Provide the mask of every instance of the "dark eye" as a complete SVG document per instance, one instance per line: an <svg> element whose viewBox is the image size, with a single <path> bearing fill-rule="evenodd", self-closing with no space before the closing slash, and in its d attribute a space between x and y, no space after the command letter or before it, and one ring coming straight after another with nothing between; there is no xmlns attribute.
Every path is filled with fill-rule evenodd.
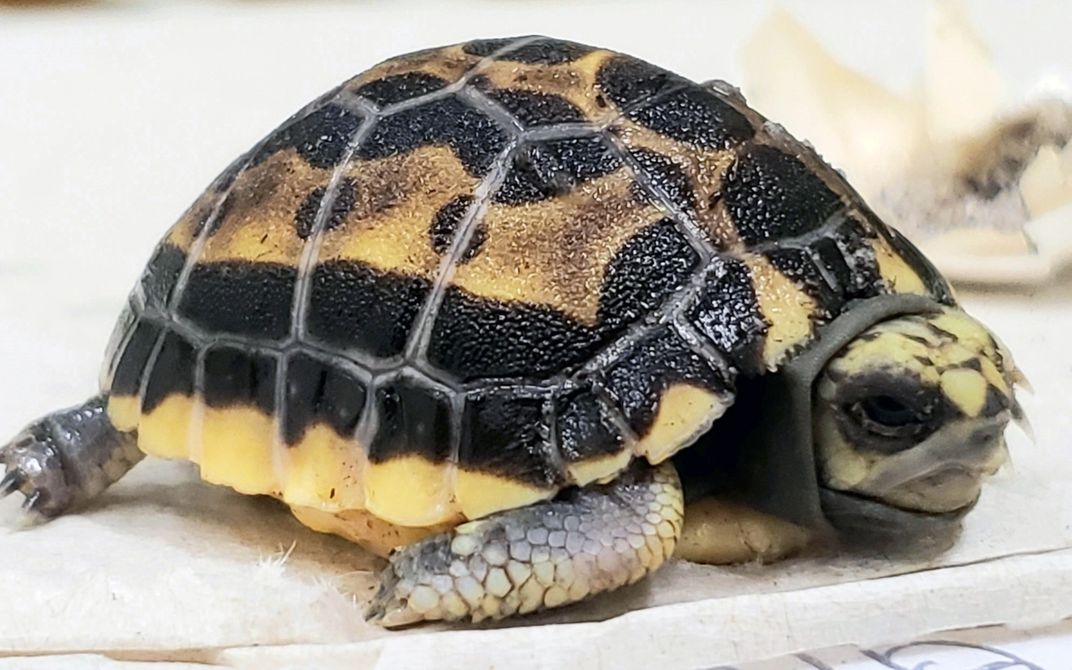
<svg viewBox="0 0 1072 670"><path fill-rule="evenodd" d="M898 438L912 437L921 433L925 429L928 419L928 414L894 397L886 395L868 396L852 405L851 413L868 432L885 437Z"/></svg>
<svg viewBox="0 0 1072 670"><path fill-rule="evenodd" d="M903 426L915 422L917 417L914 410L894 397L881 395L867 398L861 402L861 409L868 418L877 423L893 427Z"/></svg>

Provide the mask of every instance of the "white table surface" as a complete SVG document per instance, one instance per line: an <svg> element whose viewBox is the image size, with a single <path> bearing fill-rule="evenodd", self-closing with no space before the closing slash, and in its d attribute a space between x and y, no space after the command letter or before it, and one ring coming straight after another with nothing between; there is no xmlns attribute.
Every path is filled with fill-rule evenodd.
<svg viewBox="0 0 1072 670"><path fill-rule="evenodd" d="M764 3L688 2L499 2L470 0L456 3L363 2L359 3L106 3L74 9L0 9L0 380L0 435L14 433L26 420L91 394L110 324L157 238L221 167L313 96L380 59L415 48L490 35L547 33L631 52L698 79L737 77L736 50L768 10ZM1072 329L1072 285L1066 284L1026 295L964 295L966 303L1005 338L1039 391L1028 404L1038 432L1037 446L1021 445L1017 471L997 485L993 507L1022 503L1035 524L1034 536L1013 515L1001 517L1001 532L969 532L966 563L992 561L1004 540L1043 554L1054 551L1067 578L1071 573L1072 508L1047 513L1047 502L1031 496L1056 481L1072 481L1072 461L1065 450L1072 435L1072 354L1066 340ZM924 2L800 2L784 2L840 56L898 88L908 88L922 60ZM1072 11L1065 2L971 2L971 13L992 48L1000 70L1022 92L1044 72L1072 79L1072 54L1066 46ZM1072 666L1072 631L1017 611L1018 624L1047 626L1032 634L993 630L963 634L968 642L1001 644L1037 664L1011 667L1063 668ZM751 665L743 655L734 662L748 669L916 667L922 657L905 654L885 664L842 647L801 656ZM133 667L142 657L130 652L117 661L98 656L68 657L64 667ZM61 667L58 659L5 658L20 650L0 647L0 668ZM262 652L247 648L219 658L236 666L257 667ZM963 656L940 667L976 668ZM895 622L910 613L890 611L890 631L902 630ZM4 547L22 546L0 534L0 564ZM935 629L956 627L950 619ZM751 658L768 655L754 648Z"/></svg>

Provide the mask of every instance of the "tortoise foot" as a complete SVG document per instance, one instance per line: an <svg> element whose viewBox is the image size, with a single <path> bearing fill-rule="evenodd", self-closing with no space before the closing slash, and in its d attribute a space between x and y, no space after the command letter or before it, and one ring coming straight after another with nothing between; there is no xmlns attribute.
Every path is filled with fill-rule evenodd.
<svg viewBox="0 0 1072 670"><path fill-rule="evenodd" d="M366 618L389 628L430 620L471 620L496 619L561 606L630 584L653 572L671 556L682 526L683 504L680 483L672 464L656 467L640 463L610 484L576 489L555 500L503 512L458 526L452 532L435 535L396 552L380 577L380 588L369 609Z"/></svg>
<svg viewBox="0 0 1072 670"><path fill-rule="evenodd" d="M142 458L133 435L118 432L111 424L105 411L105 400L97 396L81 406L55 412L31 424L0 450L0 461L5 473L0 480L0 499L18 491L25 495L23 524L34 524L59 516L76 506L95 497L123 475Z"/></svg>

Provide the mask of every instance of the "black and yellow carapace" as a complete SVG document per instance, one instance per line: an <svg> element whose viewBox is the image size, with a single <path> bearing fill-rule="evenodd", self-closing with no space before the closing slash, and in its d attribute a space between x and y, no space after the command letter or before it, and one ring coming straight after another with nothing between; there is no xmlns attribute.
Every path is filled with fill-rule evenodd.
<svg viewBox="0 0 1072 670"><path fill-rule="evenodd" d="M431 619L495 618L561 605L638 580L672 556L689 509L709 514L713 494L804 527L849 537L929 535L955 526L1004 457L1003 429L1019 411L1013 387L1020 378L1005 348L958 307L946 283L912 245L876 217L837 172L721 82L700 85L636 58L567 41L533 37L477 41L400 56L355 77L298 112L224 171L160 242L116 327L97 398L34 423L1 452L7 470L0 493L22 490L29 514L48 519L92 498L146 455L193 460L206 481L281 499L305 525L353 539L391 558L369 614L389 625ZM717 561L720 555L707 529L698 530L687 555Z"/></svg>

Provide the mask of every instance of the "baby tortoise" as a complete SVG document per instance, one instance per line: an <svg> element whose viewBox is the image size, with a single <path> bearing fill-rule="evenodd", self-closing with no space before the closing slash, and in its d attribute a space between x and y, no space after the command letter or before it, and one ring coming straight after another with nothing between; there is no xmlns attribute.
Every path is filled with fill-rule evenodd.
<svg viewBox="0 0 1072 670"><path fill-rule="evenodd" d="M477 41L400 56L357 76L303 109L224 171L159 244L117 325L96 398L35 422L3 450L3 493L21 490L28 515L51 519L95 497L147 454L192 460L206 481L281 499L306 526L343 535L391 557L369 616L389 626L424 620L498 618L571 603L640 580L669 559L682 532L685 496L702 504L712 493L833 537L895 542L949 532L977 499L982 480L1004 461L1003 429L1019 411L1013 387L1020 378L1005 348L958 307L945 281L911 244L883 223L817 154L751 109L734 89L721 83L700 85L630 56L557 39L529 37Z"/></svg>

